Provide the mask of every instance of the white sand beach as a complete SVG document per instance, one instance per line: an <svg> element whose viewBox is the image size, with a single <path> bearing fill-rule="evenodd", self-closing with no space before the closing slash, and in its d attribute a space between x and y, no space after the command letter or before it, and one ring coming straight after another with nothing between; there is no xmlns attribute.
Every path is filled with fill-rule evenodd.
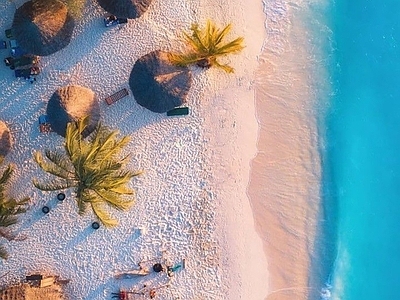
<svg viewBox="0 0 400 300"><path fill-rule="evenodd" d="M127 25L105 28L102 19L107 13L94 1L88 1L82 19L77 22L70 45L58 52L40 59L42 71L34 84L15 78L12 71L3 65L0 74L0 117L10 128L15 144L5 160L16 165L12 184L15 197L30 196L30 208L13 230L26 240L7 242L6 247L10 255L9 260L0 262L1 286L22 281L26 275L37 273L57 275L72 280L65 287L67 299L111 299L111 293L124 289L131 290L140 289L144 284L156 287L170 285L158 290L156 299L264 299L268 293L267 263L261 239L255 231L253 215L247 195L250 172L250 160L256 155L257 127L254 98L254 74L264 38L264 17L261 1L205 1L154 0L147 12L140 19L130 20ZM117 228L93 230L90 225L96 219L90 210L82 217L78 215L73 192L66 191L66 201L56 201L56 192L41 192L31 184L34 177L47 178L33 160L33 151L58 148L62 146L63 138L54 133L39 133L38 118L45 113L48 100L57 88L73 84L92 89L99 99L102 123L133 138L124 153L131 154L130 168L144 172L131 183L137 192L136 204L128 212L110 211L119 221ZM183 31L188 31L192 22L204 24L207 19L212 19L221 26L232 23L234 36L244 36L246 47L241 54L227 57L227 61L237 70L234 74L226 74L217 69L202 70L192 67L193 83L188 97L189 115L184 117L168 117L164 114L156 114L138 105L131 94L109 107L103 99L124 87L129 89L128 82L129 75L136 60L154 50L175 50L184 47L179 38ZM159 259L162 253L174 264L185 260L185 268L177 272L169 283L165 275L155 274L137 279L114 279L115 274L137 268L138 262L154 258ZM2 0L0 7L2 32L11 26L16 5ZM40 211L45 204L51 208L47 216ZM2 51L4 57L9 56L6 48ZM15 1L18 7L24 1Z"/></svg>

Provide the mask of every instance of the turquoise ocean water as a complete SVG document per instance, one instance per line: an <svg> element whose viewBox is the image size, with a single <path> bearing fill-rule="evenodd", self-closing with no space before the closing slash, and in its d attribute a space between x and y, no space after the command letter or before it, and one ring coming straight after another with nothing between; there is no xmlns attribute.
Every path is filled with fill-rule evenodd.
<svg viewBox="0 0 400 300"><path fill-rule="evenodd" d="M323 195L325 247L321 254L325 260L327 272L323 272L330 290L330 299L351 300L400 300L400 44L400 0L373 1L369 0L336 0L330 8L329 25L332 31L332 49L329 73L333 91L321 125L325 134L322 152L323 172Z"/></svg>

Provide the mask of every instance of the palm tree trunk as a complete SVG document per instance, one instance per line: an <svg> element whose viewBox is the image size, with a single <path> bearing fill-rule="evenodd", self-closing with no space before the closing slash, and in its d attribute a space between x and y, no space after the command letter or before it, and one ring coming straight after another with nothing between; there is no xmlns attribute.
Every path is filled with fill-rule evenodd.
<svg viewBox="0 0 400 300"><path fill-rule="evenodd" d="M211 67L212 65L211 59L209 58L204 58L202 59L198 61L197 61L196 65L202 68L206 68L207 69Z"/></svg>

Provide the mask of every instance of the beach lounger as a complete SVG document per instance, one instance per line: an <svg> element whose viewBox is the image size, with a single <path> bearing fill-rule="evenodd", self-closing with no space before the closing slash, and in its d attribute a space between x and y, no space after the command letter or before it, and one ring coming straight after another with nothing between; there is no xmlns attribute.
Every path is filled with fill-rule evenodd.
<svg viewBox="0 0 400 300"><path fill-rule="evenodd" d="M49 122L48 124L47 116L45 115L41 115L39 118L39 128L41 133L46 133L51 132L51 127Z"/></svg>
<svg viewBox="0 0 400 300"><path fill-rule="evenodd" d="M12 29L10 28L11 29L6 29L5 32L6 37L10 39L13 38Z"/></svg>
<svg viewBox="0 0 400 300"><path fill-rule="evenodd" d="M10 47L10 48L14 49L12 48L17 48L18 46L18 44L16 40L13 39L9 41Z"/></svg>
<svg viewBox="0 0 400 300"><path fill-rule="evenodd" d="M140 276L146 276L150 274L150 273L148 269L140 269L138 270L134 270L121 273L118 274L114 276L117 279L127 279L134 278Z"/></svg>
<svg viewBox="0 0 400 300"><path fill-rule="evenodd" d="M16 58L12 57L8 57L4 59L6 66L8 66L13 70L17 68L21 68L26 69L24 68L34 67L39 61L39 56L27 55L25 56L18 57Z"/></svg>
<svg viewBox="0 0 400 300"><path fill-rule="evenodd" d="M46 278L45 278L41 280L40 279L40 283L39 287L41 288L50 286L54 284L56 279L55 277L48 277Z"/></svg>
<svg viewBox="0 0 400 300"><path fill-rule="evenodd" d="M0 42L0 48L3 49L7 49L7 42L3 40L1 41Z"/></svg>
<svg viewBox="0 0 400 300"><path fill-rule="evenodd" d="M40 274L32 274L34 275L30 275L26 276L26 280L28 281L32 281L41 280L43 279L43 276Z"/></svg>
<svg viewBox="0 0 400 300"><path fill-rule="evenodd" d="M26 69L20 69L14 70L15 76L16 77L22 77L26 79L30 79L32 75L33 76L37 75L41 72L40 71L39 67L34 66Z"/></svg>
<svg viewBox="0 0 400 300"><path fill-rule="evenodd" d="M106 103L109 105L110 105L130 94L129 93L128 91L125 87L117 92L106 98L105 99Z"/></svg>
<svg viewBox="0 0 400 300"><path fill-rule="evenodd" d="M171 110L167 111L167 116L173 116L188 115L189 113L189 108L187 107L177 107L179 108L175 108Z"/></svg>
<svg viewBox="0 0 400 300"><path fill-rule="evenodd" d="M108 27L115 25L124 24L128 22L128 19L124 18L117 18L116 16L112 15L109 16L104 18L104 24L107 28Z"/></svg>
<svg viewBox="0 0 400 300"><path fill-rule="evenodd" d="M14 48L11 48L11 56L16 57L24 56L25 55L29 55L29 53L18 46Z"/></svg>

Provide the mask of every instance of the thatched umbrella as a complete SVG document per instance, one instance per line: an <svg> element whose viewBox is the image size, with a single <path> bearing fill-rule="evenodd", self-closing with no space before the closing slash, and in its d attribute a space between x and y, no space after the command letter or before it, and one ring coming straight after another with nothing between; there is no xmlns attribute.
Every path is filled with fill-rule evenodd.
<svg viewBox="0 0 400 300"><path fill-rule="evenodd" d="M192 78L190 70L186 67L182 67L172 64L168 58L168 53L160 51L155 51L141 57L136 62L131 72L129 80L129 84L135 99L140 105L154 112L162 113L181 105L186 102L187 95L191 86Z"/></svg>
<svg viewBox="0 0 400 300"><path fill-rule="evenodd" d="M0 156L5 156L10 150L12 146L13 142L11 134L8 127L7 126L3 121L0 121Z"/></svg>
<svg viewBox="0 0 400 300"><path fill-rule="evenodd" d="M12 26L12 33L21 48L29 53L41 56L49 55L58 51L67 46L71 39L75 23L72 17L68 12L67 6L62 2L58 0L32 0L25 3L16 10Z"/></svg>
<svg viewBox="0 0 400 300"><path fill-rule="evenodd" d="M35 287L28 284L21 284L10 286L5 288L0 291L0 300L24 300L28 299L37 300L61 300L65 299L61 284L55 282L53 285L46 287Z"/></svg>
<svg viewBox="0 0 400 300"><path fill-rule="evenodd" d="M67 123L76 121L88 115L90 119L89 124L83 133L84 137L88 136L96 127L100 119L100 107L94 92L87 88L75 85L59 88L52 96L47 105L47 117L53 131L54 131L65 138Z"/></svg>
<svg viewBox="0 0 400 300"><path fill-rule="evenodd" d="M108 12L120 18L125 18L134 19L139 17L146 12L152 1L153 0L96 0L102 8Z"/></svg>

